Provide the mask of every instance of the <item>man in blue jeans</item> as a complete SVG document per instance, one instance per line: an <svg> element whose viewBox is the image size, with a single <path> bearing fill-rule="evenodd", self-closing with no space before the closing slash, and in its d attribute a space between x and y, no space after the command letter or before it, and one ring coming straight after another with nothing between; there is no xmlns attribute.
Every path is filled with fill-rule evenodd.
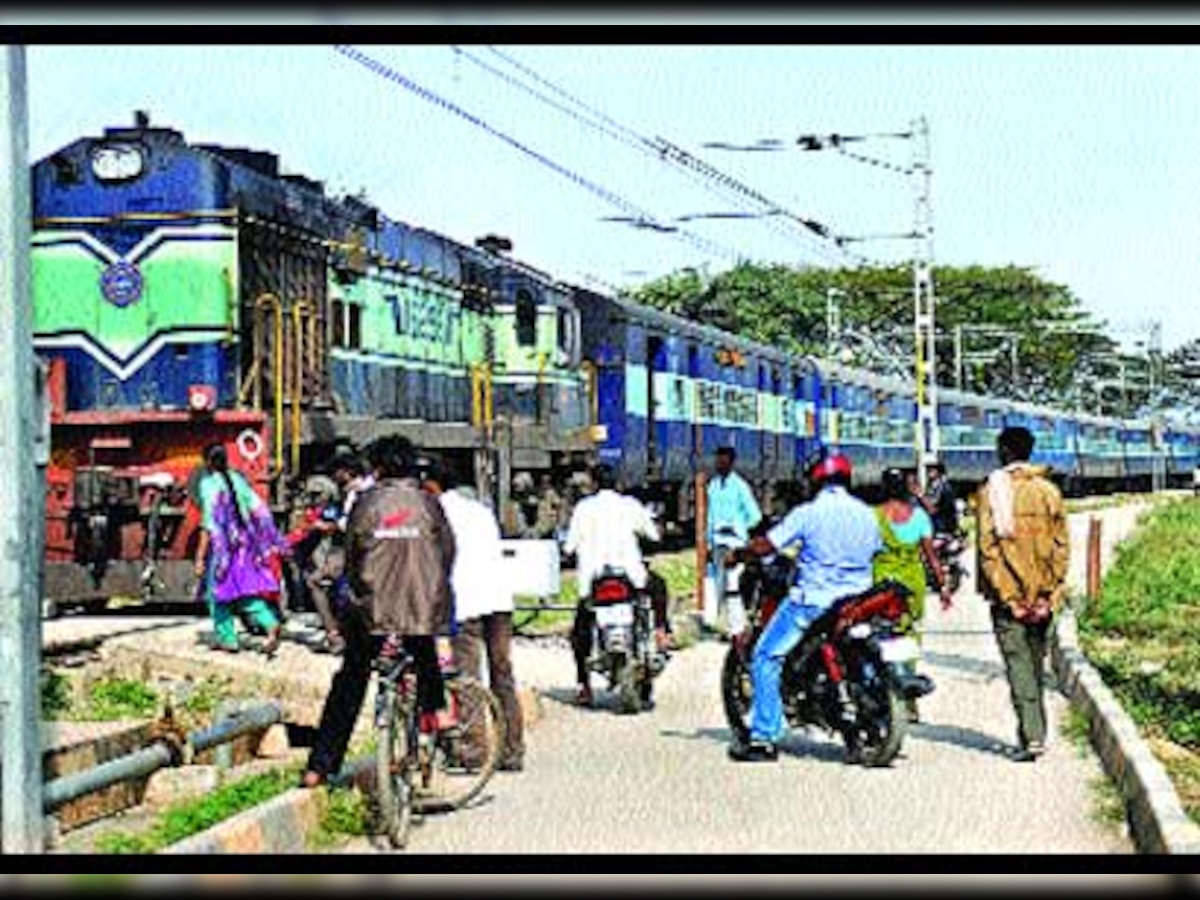
<svg viewBox="0 0 1200 900"><path fill-rule="evenodd" d="M736 761L771 761L777 758L776 743L785 732L780 686L783 662L790 651L800 642L810 625L838 599L868 590L873 584L872 559L882 546L877 520L872 508L849 493L853 468L847 458L834 453L815 465L808 475L819 491L812 500L798 506L764 536L754 538L744 553L762 556L781 551L794 544L800 545L796 579L785 601L781 603L755 645L751 667L753 692L749 743L735 742L728 753Z"/></svg>

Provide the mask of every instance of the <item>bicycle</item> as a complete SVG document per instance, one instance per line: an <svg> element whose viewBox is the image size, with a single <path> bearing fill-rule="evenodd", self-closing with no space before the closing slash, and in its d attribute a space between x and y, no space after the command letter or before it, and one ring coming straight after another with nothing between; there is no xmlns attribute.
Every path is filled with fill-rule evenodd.
<svg viewBox="0 0 1200 900"><path fill-rule="evenodd" d="M375 775L378 812L377 833L385 835L394 848L404 848L414 814L444 813L463 807L479 793L493 775L503 740L503 714L498 699L478 681L453 669L443 671L446 695L445 712L438 712L439 726L435 735L420 731L416 687L417 674L414 657L402 650L394 655L378 655L371 666L377 674ZM470 758L468 749L482 747L482 756Z"/></svg>

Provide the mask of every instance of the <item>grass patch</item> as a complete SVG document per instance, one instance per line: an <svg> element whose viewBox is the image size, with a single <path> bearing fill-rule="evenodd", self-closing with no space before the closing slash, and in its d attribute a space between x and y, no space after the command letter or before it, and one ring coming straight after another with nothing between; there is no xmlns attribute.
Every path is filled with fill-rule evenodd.
<svg viewBox="0 0 1200 900"><path fill-rule="evenodd" d="M72 701L70 679L59 672L52 670L43 670L42 675L40 697L42 719L48 721L64 719L69 714L72 707Z"/></svg>
<svg viewBox="0 0 1200 900"><path fill-rule="evenodd" d="M1200 752L1200 550L1194 537L1200 532L1200 502L1189 499L1157 506L1143 517L1141 529L1129 540L1119 546L1112 566L1104 579L1099 600L1083 608L1079 618L1080 641L1085 652L1153 747L1156 740L1169 742L1191 756ZM1175 763L1177 788L1183 788L1179 778L1190 784L1195 760L1186 755ZM1188 812L1196 819L1200 796L1196 796Z"/></svg>
<svg viewBox="0 0 1200 900"><path fill-rule="evenodd" d="M1115 827L1124 824L1126 820L1126 810L1124 800L1118 788L1107 776L1098 776L1091 779L1089 783L1093 799L1093 808L1092 812L1094 819L1102 824Z"/></svg>
<svg viewBox="0 0 1200 900"><path fill-rule="evenodd" d="M361 791L353 788L338 788L329 790L326 804L321 816L318 827L308 838L309 848L313 850L327 850L337 848L353 838L369 835L371 817L369 800Z"/></svg>
<svg viewBox="0 0 1200 900"><path fill-rule="evenodd" d="M92 683L88 689L86 711L90 720L105 721L153 718L159 713L160 699L158 693L141 682L118 678L101 678Z"/></svg>
<svg viewBox="0 0 1200 900"><path fill-rule="evenodd" d="M166 809L142 832L113 831L97 836L95 843L96 852L111 854L151 854L211 827L249 808L265 802L292 788L299 774L299 768L290 767L271 772L252 776L223 785L204 797L179 803Z"/></svg>
<svg viewBox="0 0 1200 900"><path fill-rule="evenodd" d="M1061 733L1076 749L1079 757L1085 757L1090 749L1090 725L1086 716L1072 705L1067 709L1067 714L1061 725Z"/></svg>

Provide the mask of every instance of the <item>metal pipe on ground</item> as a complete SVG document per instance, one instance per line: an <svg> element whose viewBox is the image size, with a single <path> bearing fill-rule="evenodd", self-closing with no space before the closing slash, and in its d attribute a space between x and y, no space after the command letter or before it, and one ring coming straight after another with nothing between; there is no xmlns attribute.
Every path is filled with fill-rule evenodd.
<svg viewBox="0 0 1200 900"><path fill-rule="evenodd" d="M43 790L43 809L51 811L71 801L121 782L147 776L159 769L178 764L181 756L185 758L254 731L262 730L283 720L282 709L273 703L243 710L207 729L199 730L188 735L181 755L166 738L161 738L152 745L87 770L54 779L45 784Z"/></svg>

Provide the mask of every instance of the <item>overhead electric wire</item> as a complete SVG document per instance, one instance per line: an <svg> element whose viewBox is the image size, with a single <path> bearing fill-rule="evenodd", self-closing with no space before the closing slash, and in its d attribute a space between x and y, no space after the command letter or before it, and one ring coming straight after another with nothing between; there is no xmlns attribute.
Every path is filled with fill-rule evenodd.
<svg viewBox="0 0 1200 900"><path fill-rule="evenodd" d="M499 70L460 47L452 45L456 53L511 85L584 124L627 146L653 156L661 162L672 164L691 180L705 190L714 193L713 187L704 180L704 176L673 160L668 159L660 144L641 135L585 103L518 61L489 46L491 52L509 64L593 117L589 118L576 110L564 105L506 73ZM768 224L769 229L784 240L790 240L791 236ZM674 221L688 221L690 217L677 217ZM729 195L716 192L725 199L729 199Z"/></svg>
<svg viewBox="0 0 1200 900"><path fill-rule="evenodd" d="M804 234L810 239L814 233L822 240L815 245L828 262L834 262L833 253L839 253L838 262L843 258L854 259L861 263L882 264L867 257L847 251L827 236L828 229L814 227L817 223L788 211L762 194L660 137L650 140L594 108L520 62L489 45L489 51L538 83L606 124L602 125L586 120L573 110L568 110L539 92L505 74L497 73L495 69L461 50L471 61L578 120L589 124L616 139L631 146L636 145L681 168L717 182L728 191L770 209L772 215L782 213L784 217L812 234ZM769 220L763 224L779 236L789 238ZM836 252L824 242L834 243L837 247ZM620 132L623 138L614 134L613 129Z"/></svg>
<svg viewBox="0 0 1200 900"><path fill-rule="evenodd" d="M334 45L334 50L371 71L485 131L638 220L653 224L659 224L654 216L612 191L575 172L487 123L482 119L426 88L382 62L352 47L345 45ZM676 229L659 225L664 230L670 228L670 232L712 256L721 256L739 261L740 254L723 245L681 228Z"/></svg>

